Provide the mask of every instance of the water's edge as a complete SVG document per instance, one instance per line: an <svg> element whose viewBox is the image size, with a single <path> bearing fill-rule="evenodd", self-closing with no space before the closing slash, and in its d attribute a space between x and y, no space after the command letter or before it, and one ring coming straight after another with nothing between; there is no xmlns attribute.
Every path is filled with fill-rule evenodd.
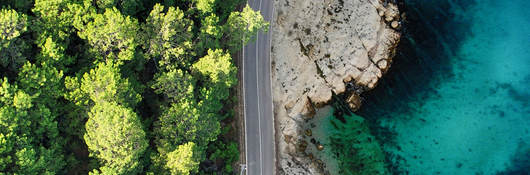
<svg viewBox="0 0 530 175"><path fill-rule="evenodd" d="M500 26L495 23L509 18L508 24L525 22L517 8L530 7L529 3L522 1L514 1L507 3L484 1L480 4L475 1L445 1L427 2L419 0L407 0L407 5L400 9L407 17L404 25L402 39L392 66L376 88L361 95L363 99L363 106L351 116L342 116L336 113L337 109L326 109L316 115L317 127L313 127L313 133L325 147L324 153L337 160L332 166L341 169L330 174L352 174L347 170L359 170L360 163L347 168L343 165L351 162L343 158L351 158L351 149L359 153L353 142L370 138L360 136L355 128L363 128L359 123L366 123L370 130L360 132L372 134L376 137L371 143L376 143L384 152L384 165L390 174L417 174L421 173L436 174L525 174L530 170L530 138L529 97L530 74L524 66L530 63L530 53L524 51L524 47L512 46L519 43L530 43L528 27L512 30L506 26ZM487 16L491 8L498 11L506 7L506 14L513 16ZM494 74L488 75L491 70L503 74L514 74L508 77L500 76ZM489 63L503 58L502 66ZM345 124L338 124L340 118L349 119ZM508 33L503 36L495 36L499 31ZM497 48L506 46L516 49L509 50ZM377 161L378 151L371 151ZM511 39L509 33L516 33ZM497 41L506 45L497 45ZM492 29L495 33L488 33ZM330 160L324 156L323 160Z"/></svg>

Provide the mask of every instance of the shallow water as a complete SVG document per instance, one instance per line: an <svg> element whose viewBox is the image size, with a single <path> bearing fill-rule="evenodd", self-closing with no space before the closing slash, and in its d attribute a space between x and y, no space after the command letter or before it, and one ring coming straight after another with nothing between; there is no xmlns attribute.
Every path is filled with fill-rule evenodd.
<svg viewBox="0 0 530 175"><path fill-rule="evenodd" d="M382 144L383 149L386 153L391 172L397 174L405 173L414 174L529 174L530 168L530 0L484 0L480 1L460 0L442 0L438 1L408 0L406 5L407 21L399 51L391 69L375 90L369 92L364 95L365 103L356 114L370 121L372 131Z"/></svg>

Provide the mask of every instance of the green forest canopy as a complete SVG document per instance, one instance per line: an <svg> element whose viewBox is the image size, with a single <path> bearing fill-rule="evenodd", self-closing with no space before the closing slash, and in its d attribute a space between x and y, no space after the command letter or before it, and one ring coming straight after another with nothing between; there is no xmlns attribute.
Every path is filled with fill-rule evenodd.
<svg viewBox="0 0 530 175"><path fill-rule="evenodd" d="M258 31L268 29L268 24L259 13L244 5L244 0L1 0L0 8L0 174L207 174L233 174L232 164L240 157L231 123L236 102L233 89L237 82L237 69L232 58Z"/></svg>

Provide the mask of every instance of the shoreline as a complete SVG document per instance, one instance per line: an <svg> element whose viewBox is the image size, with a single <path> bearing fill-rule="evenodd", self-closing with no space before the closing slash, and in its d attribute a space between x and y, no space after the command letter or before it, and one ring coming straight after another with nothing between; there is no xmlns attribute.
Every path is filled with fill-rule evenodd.
<svg viewBox="0 0 530 175"><path fill-rule="evenodd" d="M274 15L272 49L271 53L274 109L278 174L325 174L319 170L322 160L312 160L307 157L305 148L312 147L311 140L303 142L305 133L302 129L304 123L323 107L333 102L334 94L339 94L345 98L351 108L356 109L362 104L360 94L369 89L374 88L378 81L387 71L391 64L400 36L399 32L401 15L395 4L383 4L383 1L356 2L329 0L317 3L299 0L288 0L284 2L274 1L275 10ZM289 11L288 15L283 11Z"/></svg>

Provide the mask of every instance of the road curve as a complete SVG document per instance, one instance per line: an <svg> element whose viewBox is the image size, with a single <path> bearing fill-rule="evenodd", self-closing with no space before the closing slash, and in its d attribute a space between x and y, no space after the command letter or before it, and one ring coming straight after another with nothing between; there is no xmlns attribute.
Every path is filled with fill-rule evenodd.
<svg viewBox="0 0 530 175"><path fill-rule="evenodd" d="M256 36L256 40L243 47L243 88L244 98L243 102L244 106L246 161L246 175L271 175L275 174L275 155L274 128L274 119L272 101L270 70L271 33L269 28L269 32L265 33L261 32ZM270 22L272 18L273 8L273 0L248 0L249 6L255 10L260 11L265 20Z"/></svg>

